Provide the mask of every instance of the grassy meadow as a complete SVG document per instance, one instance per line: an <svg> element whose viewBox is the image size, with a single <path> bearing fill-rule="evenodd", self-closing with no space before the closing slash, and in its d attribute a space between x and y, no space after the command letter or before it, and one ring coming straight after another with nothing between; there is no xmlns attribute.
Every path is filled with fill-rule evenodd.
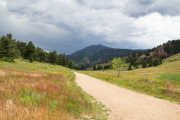
<svg viewBox="0 0 180 120"><path fill-rule="evenodd" d="M155 67L148 68L142 69L138 69L130 71L121 71L120 76L121 77L117 77L117 72L112 70L102 71L81 71L84 73L89 75L103 80L117 85L126 88L133 90L150 95L160 98L166 99L180 104L180 53L176 55L171 57L165 60L162 65Z"/></svg>
<svg viewBox="0 0 180 120"><path fill-rule="evenodd" d="M0 119L3 120L91 120L89 119L98 120L107 120L107 115L106 110L102 104L98 102L96 102L93 98L89 96L79 88L76 84L74 80L74 76L73 72L69 69L59 66L52 65L48 64L35 62L31 63L23 60L16 60L15 63L11 63L0 61Z"/></svg>

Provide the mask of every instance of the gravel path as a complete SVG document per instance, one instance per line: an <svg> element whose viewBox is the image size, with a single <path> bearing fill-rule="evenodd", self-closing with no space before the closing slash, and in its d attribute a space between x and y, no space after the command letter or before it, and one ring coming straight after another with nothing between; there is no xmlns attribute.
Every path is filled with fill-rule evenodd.
<svg viewBox="0 0 180 120"><path fill-rule="evenodd" d="M102 81L92 77L90 77L86 75L78 73L74 73L76 74L76 81L79 86L85 91L89 94L91 95L99 101L100 101L105 105L112 111L110 115L110 120L180 120L180 105L172 103L168 101L159 99L151 96L149 96L131 91Z"/></svg>

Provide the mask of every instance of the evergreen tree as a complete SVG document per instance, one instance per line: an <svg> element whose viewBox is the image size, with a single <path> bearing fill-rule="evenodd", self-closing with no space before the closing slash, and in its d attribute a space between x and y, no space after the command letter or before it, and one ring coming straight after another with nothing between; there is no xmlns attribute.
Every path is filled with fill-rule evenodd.
<svg viewBox="0 0 180 120"><path fill-rule="evenodd" d="M57 57L57 64L60 65L65 66L65 55L59 54Z"/></svg>
<svg viewBox="0 0 180 120"><path fill-rule="evenodd" d="M52 51L54 52L50 52L48 55L48 62L52 64L57 64L57 55L56 51Z"/></svg>
<svg viewBox="0 0 180 120"><path fill-rule="evenodd" d="M20 52L21 57L24 58L25 58L26 50L26 46L28 45L24 42L17 41L16 43L17 47L17 48Z"/></svg>
<svg viewBox="0 0 180 120"><path fill-rule="evenodd" d="M35 47L32 41L28 42L28 43L26 47L25 58L29 60L31 62L33 62L35 57Z"/></svg>
<svg viewBox="0 0 180 120"><path fill-rule="evenodd" d="M35 60L41 62L45 62L46 61L47 53L42 49L38 47L37 47L35 51Z"/></svg>
<svg viewBox="0 0 180 120"><path fill-rule="evenodd" d="M16 46L16 40L14 40L13 41L12 36L11 34L7 34L7 36L3 36L0 40L0 58L2 58L7 61L12 61L19 56L19 52Z"/></svg>

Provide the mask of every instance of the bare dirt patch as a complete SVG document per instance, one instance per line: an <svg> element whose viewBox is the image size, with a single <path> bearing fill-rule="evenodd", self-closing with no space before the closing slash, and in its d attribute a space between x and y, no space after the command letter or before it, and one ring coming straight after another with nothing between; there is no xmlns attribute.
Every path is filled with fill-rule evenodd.
<svg viewBox="0 0 180 120"><path fill-rule="evenodd" d="M7 73L2 70L0 70L0 77L4 77L6 74Z"/></svg>

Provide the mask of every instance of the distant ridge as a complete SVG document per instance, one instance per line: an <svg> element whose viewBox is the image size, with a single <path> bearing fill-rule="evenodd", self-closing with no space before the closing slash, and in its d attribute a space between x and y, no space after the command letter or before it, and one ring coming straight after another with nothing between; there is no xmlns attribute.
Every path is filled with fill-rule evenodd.
<svg viewBox="0 0 180 120"><path fill-rule="evenodd" d="M71 54L71 55L68 57L76 63L80 65L92 66L93 65L109 61L116 57L122 57L127 56L131 53L139 51L143 51L142 50L138 50L122 49L112 48L99 44L97 45L92 45L82 49L76 52Z"/></svg>

